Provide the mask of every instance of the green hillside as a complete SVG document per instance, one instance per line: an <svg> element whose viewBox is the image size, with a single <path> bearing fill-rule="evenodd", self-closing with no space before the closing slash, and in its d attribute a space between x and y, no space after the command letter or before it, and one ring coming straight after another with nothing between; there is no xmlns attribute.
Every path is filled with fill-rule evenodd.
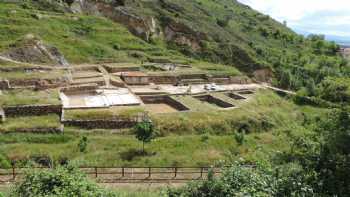
<svg viewBox="0 0 350 197"><path fill-rule="evenodd" d="M233 67L237 68L250 76L258 69L267 68L273 72L274 76L272 82L281 87L291 89L298 89L302 87L316 85L328 76L348 76L348 69L343 67L347 64L337 52L339 48L335 43L324 41L324 37L315 35L307 38L298 35L284 25L236 1L226 0L193 0L189 1L175 0L159 0L143 1L121 0L110 1L102 0L97 1L83 0L86 6L81 8L73 14L74 7L78 6L77 2L60 3L52 0L41 0L37 1L27 1L23 3L1 3L0 12L0 51L4 51L17 40L29 33L37 35L49 44L56 46L66 57L72 63L95 62L106 58L121 62L130 61L146 61L155 57L174 61L198 63L205 61L221 65L204 66L206 70L233 73L238 73ZM267 78L271 78L270 71L266 71ZM137 34L141 27L142 32Z"/></svg>
<svg viewBox="0 0 350 197"><path fill-rule="evenodd" d="M198 0L194 1L168 0L163 0L159 1L142 1L136 4L131 1L125 1L125 5L130 7L135 13L146 16L151 15L158 19L163 30L169 27L178 27L180 35L187 35L191 39L196 36L200 49L194 50L171 39L168 43L170 48L180 51L189 56L214 62L219 62L228 65L233 65L250 75L256 70L262 68L269 68L274 72L276 80L275 84L285 88L298 89L311 83L320 83L327 75L343 75L345 71L341 69L346 63L337 52L339 48L335 43L325 41L323 36L314 35L306 39L295 33L290 29L284 25L277 22L268 16L255 11L248 7L236 1L228 0ZM309 78L313 78L312 82Z"/></svg>

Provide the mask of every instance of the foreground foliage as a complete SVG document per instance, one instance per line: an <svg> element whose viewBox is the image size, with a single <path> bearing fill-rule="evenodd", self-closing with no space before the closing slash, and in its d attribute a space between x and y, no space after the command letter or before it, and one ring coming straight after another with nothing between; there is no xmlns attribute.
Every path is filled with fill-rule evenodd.
<svg viewBox="0 0 350 197"><path fill-rule="evenodd" d="M299 163L303 168L305 172L315 172L318 178L310 180L313 184L316 191L324 196L350 196L350 124L349 126L350 118L350 111L345 108L342 109L337 109L333 111L324 119L310 125L314 132L313 133L295 138L295 139L289 152L285 153L283 160L286 163L293 161Z"/></svg>
<svg viewBox="0 0 350 197"><path fill-rule="evenodd" d="M114 197L117 195L110 192L99 187L92 181L88 180L86 176L73 167L59 167L52 170L28 171L25 176L23 181L19 185L15 186L13 190L10 195L12 197L48 197L46 196L55 197L79 196L84 197L88 196L91 197Z"/></svg>
<svg viewBox="0 0 350 197"><path fill-rule="evenodd" d="M305 177L298 166L289 166L285 168L278 168L274 169L260 164L253 167L243 166L237 163L225 170L221 177L217 178L213 178L209 175L209 181L204 181L198 184L194 183L184 188L167 191L167 196L172 197L178 196L185 197L215 197L250 196L268 197L271 196L313 196L313 192L312 187L305 182Z"/></svg>
<svg viewBox="0 0 350 197"><path fill-rule="evenodd" d="M326 118L320 120L310 121L306 127L313 131L301 136L294 136L290 150L277 155L270 163L277 167L272 168L267 165L258 164L255 168L235 164L224 171L221 177L217 178L213 178L209 175L209 180L198 183L194 183L180 189L168 190L167 195L171 197L179 196L184 197L209 197L220 196L220 197L243 196L346 196L350 195L350 135L350 111L346 108L333 110Z"/></svg>

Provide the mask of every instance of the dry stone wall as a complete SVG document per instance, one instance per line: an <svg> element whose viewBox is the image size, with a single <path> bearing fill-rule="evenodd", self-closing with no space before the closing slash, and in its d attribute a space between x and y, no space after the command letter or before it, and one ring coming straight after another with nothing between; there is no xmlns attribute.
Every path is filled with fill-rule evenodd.
<svg viewBox="0 0 350 197"><path fill-rule="evenodd" d="M149 76L149 82L157 84L176 84L178 81L177 77L175 76Z"/></svg>
<svg viewBox="0 0 350 197"><path fill-rule="evenodd" d="M51 114L57 114L60 116L61 116L62 110L62 105L23 105L21 106L9 106L3 107L4 112L7 117L27 116L37 116Z"/></svg>
<svg viewBox="0 0 350 197"><path fill-rule="evenodd" d="M136 125L138 121L134 120L63 120L62 123L66 126L70 126L82 128L87 129L117 129L130 128Z"/></svg>
<svg viewBox="0 0 350 197"><path fill-rule="evenodd" d="M63 127L59 128L51 127L47 127L49 128L16 128L15 130L7 131L1 131L1 133L26 133L47 134L51 134L62 133L63 131Z"/></svg>

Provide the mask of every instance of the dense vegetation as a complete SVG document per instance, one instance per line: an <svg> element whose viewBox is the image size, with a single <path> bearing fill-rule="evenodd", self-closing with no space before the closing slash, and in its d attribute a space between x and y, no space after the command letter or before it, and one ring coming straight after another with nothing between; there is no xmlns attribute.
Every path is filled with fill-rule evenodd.
<svg viewBox="0 0 350 197"><path fill-rule="evenodd" d="M211 178L207 181L190 185L184 188L168 191L169 196L195 197L228 196L350 196L350 181L349 177L350 167L349 147L350 133L350 128L349 124L350 118L350 111L346 109L332 111L326 118L319 120L308 120L307 127L312 131L301 136L294 136L290 149L276 154L274 159L269 162L275 167L257 163L257 165L248 167L240 164L235 164L227 169L223 175L219 178Z"/></svg>

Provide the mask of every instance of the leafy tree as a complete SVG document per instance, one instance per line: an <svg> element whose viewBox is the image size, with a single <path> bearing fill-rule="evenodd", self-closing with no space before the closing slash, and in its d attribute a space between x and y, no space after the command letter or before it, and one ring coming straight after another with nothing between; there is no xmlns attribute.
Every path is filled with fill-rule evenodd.
<svg viewBox="0 0 350 197"><path fill-rule="evenodd" d="M66 167L59 167L55 169L45 170L31 170L27 171L22 181L14 187L9 197L48 197L46 196L55 197L61 197L74 196L81 197L85 196L94 197L116 197L116 195L99 187L93 182L88 180L86 176L75 168L71 166Z"/></svg>
<svg viewBox="0 0 350 197"><path fill-rule="evenodd" d="M325 193L330 195L343 196L350 196L350 123L350 112L344 108L343 109L332 112L326 119L321 122L320 126L317 130L321 133L320 152L318 157L319 159L315 166L316 170L319 172L319 176L322 181L321 191Z"/></svg>
<svg viewBox="0 0 350 197"><path fill-rule="evenodd" d="M308 180L313 187L318 196L350 196L350 117L350 113L348 109L344 108L334 110L326 117L311 125L311 128L314 128L314 132L300 137L296 137L293 141L290 152L283 154L283 159L286 163L291 161L299 163L303 168L304 173L314 172L316 175Z"/></svg>
<svg viewBox="0 0 350 197"><path fill-rule="evenodd" d="M135 133L135 137L140 141L142 141L142 152L145 153L145 143L149 143L155 137L154 126L153 128L153 123L149 121L145 121L138 123L134 128Z"/></svg>
<svg viewBox="0 0 350 197"><path fill-rule="evenodd" d="M329 77L324 80L319 86L319 97L325 100L333 102L349 102L350 100L350 91L349 86L350 88L350 82L349 78L341 78Z"/></svg>

